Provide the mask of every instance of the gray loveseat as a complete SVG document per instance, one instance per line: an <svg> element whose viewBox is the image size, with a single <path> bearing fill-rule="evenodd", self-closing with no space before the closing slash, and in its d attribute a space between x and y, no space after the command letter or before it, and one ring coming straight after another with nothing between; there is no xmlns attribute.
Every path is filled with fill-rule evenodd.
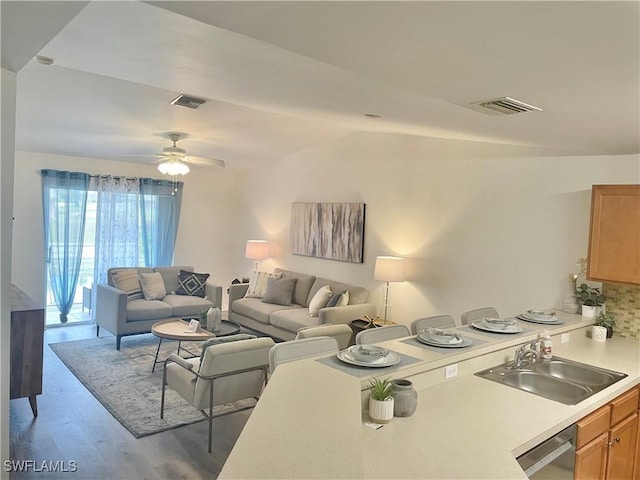
<svg viewBox="0 0 640 480"><path fill-rule="evenodd" d="M282 340L289 340L294 339L298 330L302 328L324 324L333 324L348 323L365 315L376 316L376 305L368 302L368 291L364 288L287 270L276 268L273 272L280 272L283 278L296 278L292 299L292 304L287 306L277 304L265 303L259 298L243 298L250 284L238 284L229 286L229 319L255 331L261 332ZM318 316L311 316L309 312L309 304L319 289L328 284L334 294L347 290L349 294L349 304L342 306L328 307L319 309Z"/></svg>
<svg viewBox="0 0 640 480"><path fill-rule="evenodd" d="M222 298L222 287L214 284L208 278L205 284L205 298L193 295L181 295L170 293L179 291L179 276L180 270L194 272L193 266L172 266L164 267L110 268L107 275L109 284L98 284L96 292L96 303L95 316L98 336L101 327L116 336L116 349L120 350L122 336L145 333L149 333L153 324L161 320L176 317L198 317L201 312L215 305L221 308ZM115 287L112 276L113 272L161 273L167 295L160 300L145 300L141 295L132 295L133 290L126 292Z"/></svg>

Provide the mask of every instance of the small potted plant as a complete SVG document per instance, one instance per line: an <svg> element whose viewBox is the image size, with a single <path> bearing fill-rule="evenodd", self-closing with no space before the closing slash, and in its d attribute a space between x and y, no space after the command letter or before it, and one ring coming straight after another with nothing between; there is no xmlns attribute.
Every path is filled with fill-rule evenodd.
<svg viewBox="0 0 640 480"><path fill-rule="evenodd" d="M369 403L369 416L374 422L382 424L389 423L393 417L394 411L393 385L389 378L383 379L375 378L370 380L368 388L370 392Z"/></svg>
<svg viewBox="0 0 640 480"><path fill-rule="evenodd" d="M582 317L591 318L595 317L596 311L597 308L602 306L607 301L607 297L601 293L599 288L591 287L584 283L576 290L576 295L582 304Z"/></svg>
<svg viewBox="0 0 640 480"><path fill-rule="evenodd" d="M613 332L613 327L616 323L615 317L613 315L604 313L600 313L596 318L595 325L605 327L607 330L607 338L612 338Z"/></svg>

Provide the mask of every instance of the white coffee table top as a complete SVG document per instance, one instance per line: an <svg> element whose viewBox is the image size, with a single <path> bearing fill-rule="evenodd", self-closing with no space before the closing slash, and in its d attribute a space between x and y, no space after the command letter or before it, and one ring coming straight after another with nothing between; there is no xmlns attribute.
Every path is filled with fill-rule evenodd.
<svg viewBox="0 0 640 480"><path fill-rule="evenodd" d="M191 341L203 341L216 336L216 335L203 329L199 332L193 333L187 331L189 323L181 319L172 319L161 321L153 325L151 330L153 334L159 337L172 340Z"/></svg>

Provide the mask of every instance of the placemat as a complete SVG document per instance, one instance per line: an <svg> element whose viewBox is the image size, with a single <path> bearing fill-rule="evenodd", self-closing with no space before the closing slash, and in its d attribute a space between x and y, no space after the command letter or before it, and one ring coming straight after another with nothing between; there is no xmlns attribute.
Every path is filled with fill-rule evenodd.
<svg viewBox="0 0 640 480"><path fill-rule="evenodd" d="M400 362L392 366L386 367L362 367L345 363L340 360L335 355L315 360L318 362L338 370L356 377L364 377L374 375L383 375L400 368L415 363L422 361L414 357L397 352L395 352L400 358Z"/></svg>
<svg viewBox="0 0 640 480"><path fill-rule="evenodd" d="M477 348L483 344L487 343L486 341L476 338L465 336L474 343L468 347L458 348L436 347L425 344L417 340L415 337L400 341L411 346L422 348L429 351L445 355L455 353L459 353Z"/></svg>

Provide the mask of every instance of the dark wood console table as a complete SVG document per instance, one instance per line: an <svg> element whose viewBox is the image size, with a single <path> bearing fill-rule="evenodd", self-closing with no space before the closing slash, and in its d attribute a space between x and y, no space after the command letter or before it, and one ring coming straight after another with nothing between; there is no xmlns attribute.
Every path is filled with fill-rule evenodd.
<svg viewBox="0 0 640 480"><path fill-rule="evenodd" d="M38 415L36 395L42 394L43 342L45 317L44 308L37 304L16 286L11 285L11 327L10 350L10 399L28 397L34 417Z"/></svg>

